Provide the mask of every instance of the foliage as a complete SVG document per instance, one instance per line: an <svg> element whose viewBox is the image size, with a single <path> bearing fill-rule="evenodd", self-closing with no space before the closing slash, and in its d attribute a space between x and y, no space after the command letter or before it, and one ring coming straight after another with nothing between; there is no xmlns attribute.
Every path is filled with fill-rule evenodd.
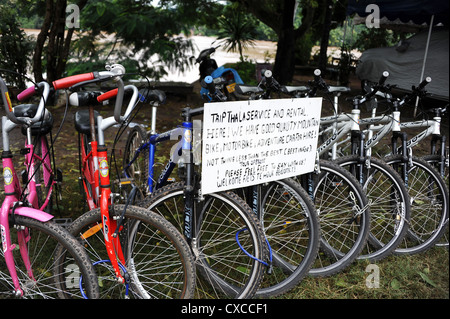
<svg viewBox="0 0 450 319"><path fill-rule="evenodd" d="M132 68L126 71L137 72L156 79L166 74L168 69L173 68L182 71L191 64L190 57L193 51L192 43L186 38L178 35L189 31L187 24L181 23L187 19L181 16L183 12L169 7L153 7L149 1L139 0L135 1L119 0L102 1L98 0L91 0L81 13L81 25L85 32L75 43L73 61L68 72L72 73L77 63L90 61L95 64L120 63L128 63ZM113 36L115 42L109 43L107 35Z"/></svg>
<svg viewBox="0 0 450 319"><path fill-rule="evenodd" d="M26 74L29 63L29 58L28 58L32 48L32 43L30 39L29 40L22 29L21 31L17 18L17 13L14 7L9 2L4 4L0 4L0 68L8 70L22 74ZM9 84L23 88L25 85L23 76L6 72L2 75Z"/></svg>
<svg viewBox="0 0 450 319"><path fill-rule="evenodd" d="M362 51L372 48L392 46L398 42L404 34L392 31L387 29L381 28L363 28L358 35L356 40L353 46Z"/></svg>
<svg viewBox="0 0 450 319"><path fill-rule="evenodd" d="M257 21L254 17L247 15L242 11L238 9L233 9L224 12L227 14L218 18L219 25L221 29L218 33L218 39L222 39L225 48L229 51L235 52L238 51L240 55L240 60L243 61L243 50L249 46L254 46L254 42L256 35L253 25Z"/></svg>

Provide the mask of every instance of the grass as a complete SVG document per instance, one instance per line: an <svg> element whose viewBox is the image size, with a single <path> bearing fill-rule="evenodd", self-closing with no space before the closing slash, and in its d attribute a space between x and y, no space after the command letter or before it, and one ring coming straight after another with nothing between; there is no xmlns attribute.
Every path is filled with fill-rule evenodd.
<svg viewBox="0 0 450 319"><path fill-rule="evenodd" d="M376 267L370 266L367 261L358 261L339 274L326 278L307 278L295 289L281 298L292 299L449 299L449 270L448 263L449 259L448 250L444 248L436 247L425 253L409 256L391 256L376 263ZM373 268L377 268L379 272L379 288L368 288L366 282L374 273Z"/></svg>

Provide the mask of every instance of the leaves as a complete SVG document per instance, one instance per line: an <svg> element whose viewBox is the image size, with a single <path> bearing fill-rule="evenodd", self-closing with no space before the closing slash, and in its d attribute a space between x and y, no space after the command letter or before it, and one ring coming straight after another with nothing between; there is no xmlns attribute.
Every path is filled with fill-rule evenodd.
<svg viewBox="0 0 450 319"><path fill-rule="evenodd" d="M426 268L422 271L424 272L418 271L418 273L423 280L428 284L435 288L437 287L436 283L435 283L429 278L427 274L429 273L429 268Z"/></svg>

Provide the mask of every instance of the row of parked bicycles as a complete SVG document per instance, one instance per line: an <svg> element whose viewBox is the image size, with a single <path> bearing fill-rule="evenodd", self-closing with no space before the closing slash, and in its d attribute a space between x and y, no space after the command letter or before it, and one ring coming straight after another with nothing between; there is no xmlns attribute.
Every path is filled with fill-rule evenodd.
<svg viewBox="0 0 450 319"><path fill-rule="evenodd" d="M0 86L5 114L2 118L4 196L0 219L2 246L0 269L0 297L43 298L267 298L282 295L296 286L306 276L330 276L343 270L357 259L380 260L392 254L412 254L422 252L436 245L448 246L448 148L445 135L440 132L441 118L448 107L431 109L432 117L412 123L400 122L402 108L426 94L425 88L431 79L426 79L401 99L391 95L392 86L385 84L387 72L363 94L351 98L351 113L338 112L338 97L349 88L327 85L318 72L308 86L281 86L266 69L258 86L236 84L233 88L242 97L250 99L289 98L308 98L323 94L333 105L334 116L322 117L318 149L314 171L303 175L254 186L210 194L200 193L202 179L215 177L201 176L201 160L193 155L201 144L201 131L196 126L206 106L181 109L179 125L169 131L157 133L156 128L158 108L167 101L164 92L147 87L142 89L124 83L125 68L115 63L102 71L71 76L49 83L36 83L16 96L20 104L32 98L38 103L13 105L14 100L0 76ZM53 136L53 117L47 107L50 93L65 91L66 107L79 107L73 119L79 143L80 181L88 210L74 220L62 221L52 215L55 192L62 180L62 172L54 167L54 143L61 129ZM207 76L202 79L202 95L207 103L229 101L225 78ZM112 178L111 151L124 132L128 133L117 178ZM143 107L152 107L150 131L140 125L129 126ZM387 135L392 137L389 157L372 156L372 149ZM11 151L10 132L19 127L24 137L24 146L17 155ZM413 156L413 147L429 136L432 138L430 155L420 158ZM171 146L170 157L161 169L157 169L157 159L163 144ZM105 118L97 110L110 99L114 105L113 115ZM410 140L403 129L424 126L424 131ZM372 102L372 117L361 118L361 105ZM108 129L117 131L113 145L106 145L105 133ZM379 117L374 101L389 105L388 112ZM19 172L15 165L19 156L24 156L25 169ZM111 86L109 91L86 89L101 84Z"/></svg>

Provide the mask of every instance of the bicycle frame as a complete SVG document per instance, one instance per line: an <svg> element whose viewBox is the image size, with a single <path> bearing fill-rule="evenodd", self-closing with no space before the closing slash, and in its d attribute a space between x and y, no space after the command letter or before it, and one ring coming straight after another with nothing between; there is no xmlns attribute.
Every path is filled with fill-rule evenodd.
<svg viewBox="0 0 450 319"><path fill-rule="evenodd" d="M133 95L123 118L120 115L120 107L116 107L113 116L103 119L102 115L97 117L97 138L95 130L94 107L89 105L90 143L91 151L86 154L86 141L85 134L80 133L81 147L81 173L84 178L82 181L89 209L100 208L105 245L111 263L118 281L122 283L128 282L122 275L121 271L125 262L125 257L118 234L120 226L118 222L110 218L109 210L113 203L110 182L109 167L107 150L105 143L104 132L113 125L126 119L132 110L138 97L137 87L130 85L125 87L121 79L118 82L119 91L132 90ZM101 230L94 227L81 236L86 238ZM88 184L92 191L92 197L88 189ZM123 93L115 95L123 97ZM108 96L110 92L103 94ZM117 102L121 105L122 101Z"/></svg>
<svg viewBox="0 0 450 319"><path fill-rule="evenodd" d="M142 151L148 150L149 154L149 161L147 185L150 193L164 186L168 180L179 160L183 157L185 161L187 178L187 185L192 186L188 189L192 191L194 187L193 180L193 158L192 149L193 123L188 115L189 120L182 122L182 126L160 134L152 134L147 142L141 145L128 164L124 169L125 175L127 170L134 162ZM155 184L154 180L154 172L153 168L156 150L156 144L166 142L170 140L178 140L180 136L181 138L171 149L170 158L157 180ZM185 224L183 227L186 238L190 241L192 238L192 232L193 202L186 203L185 212L189 218L184 218ZM184 112L188 114L190 110L185 108ZM188 200L192 201L191 195Z"/></svg>
<svg viewBox="0 0 450 319"><path fill-rule="evenodd" d="M39 209L37 200L36 185L34 177L35 167L34 158L42 159L34 155L34 148L31 142L31 130L30 125L40 119L41 113L37 114L35 118L28 121L27 130L27 141L24 146L27 151L25 158L28 180L27 191L28 201L33 207L21 206L25 203L18 201L23 192L12 160L13 154L11 153L9 139L9 132L25 122L17 120L16 116L10 116L13 111L7 90L2 78L0 76L0 85L5 108L7 114L10 119L5 116L2 117L2 132L3 144L2 161L4 181L5 197L1 207L0 220L0 225L3 255L15 289L14 293L18 297L23 296L23 291L20 286L16 270L13 254L15 247L11 240L10 234L9 219L10 215L19 215L34 219L43 222L51 220L53 216ZM23 228L18 231L18 241L21 257L30 279L34 280L32 265L28 255L27 241L30 235L27 228ZM44 96L48 96L48 84L43 82L39 85L44 87ZM40 109L44 111L44 98L41 99ZM50 194L49 193L42 207L46 206L48 202Z"/></svg>

